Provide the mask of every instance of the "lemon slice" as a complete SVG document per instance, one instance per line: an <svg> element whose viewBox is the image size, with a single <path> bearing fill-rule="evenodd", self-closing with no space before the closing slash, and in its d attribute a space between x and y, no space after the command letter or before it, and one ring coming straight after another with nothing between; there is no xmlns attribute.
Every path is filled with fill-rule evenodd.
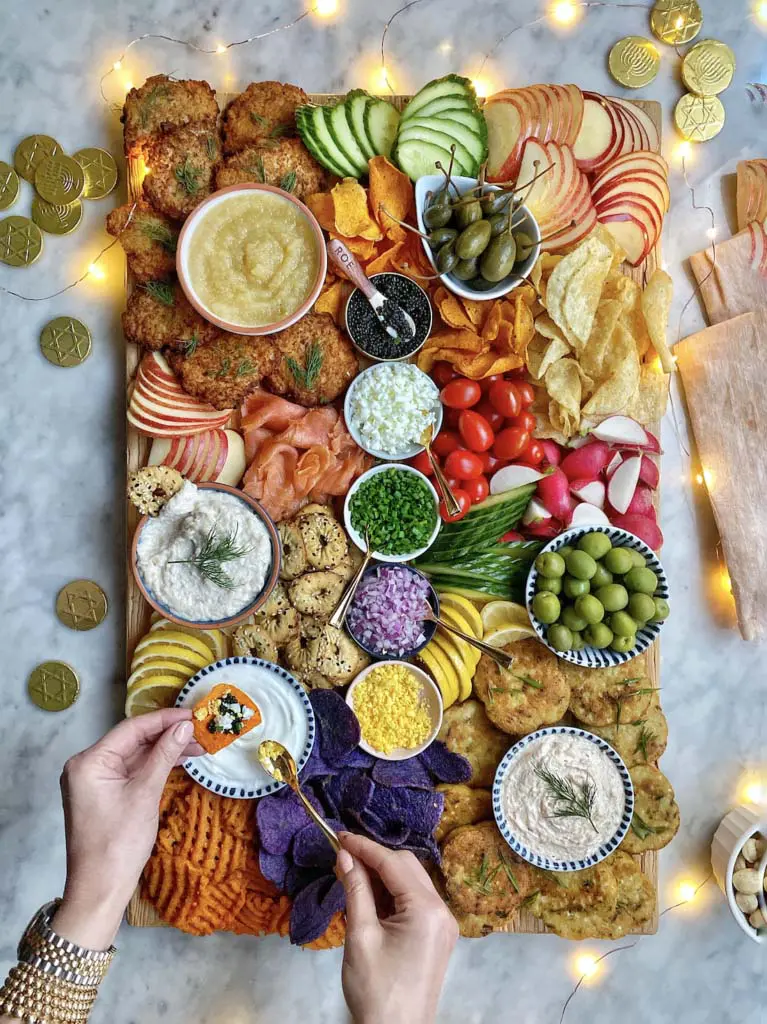
<svg viewBox="0 0 767 1024"><path fill-rule="evenodd" d="M211 660L211 651L210 646L197 636L174 629L168 629L153 633L151 631L140 640L136 648L137 653L144 650L147 646L157 644L165 644L177 646L193 652L203 659L203 665L209 664Z"/></svg>
<svg viewBox="0 0 767 1024"><path fill-rule="evenodd" d="M172 707L182 686L178 679L159 675L147 677L142 684L133 688L126 699L125 712L127 717L133 717L163 708Z"/></svg>
<svg viewBox="0 0 767 1024"><path fill-rule="evenodd" d="M149 677L154 678L161 676L168 679L175 679L179 681L179 685L183 685L194 673L180 663L167 659L149 659L132 672L127 681L128 693L136 688Z"/></svg>
<svg viewBox="0 0 767 1024"><path fill-rule="evenodd" d="M472 627L473 632L479 639L483 639L484 631L483 619L479 612L469 599L462 595L448 590L439 593L440 608L446 605L453 608L466 617Z"/></svg>
<svg viewBox="0 0 767 1024"><path fill-rule="evenodd" d="M200 669L210 663L210 653L205 657L200 656L190 650L173 645L160 642L154 642L141 650L137 649L131 664L131 672L135 672L138 668L149 661L166 660L177 662L180 668L189 670L190 674L194 674Z"/></svg>
<svg viewBox="0 0 767 1024"><path fill-rule="evenodd" d="M517 626L526 628L530 626L530 620L527 610L524 606L508 601L492 601L483 607L481 614L482 623L486 634L506 627Z"/></svg>
<svg viewBox="0 0 767 1024"><path fill-rule="evenodd" d="M431 643L418 653L418 657L429 670L433 676L440 690L443 700L443 707L447 708L456 702L459 690L458 677L444 653Z"/></svg>
<svg viewBox="0 0 767 1024"><path fill-rule="evenodd" d="M223 631L216 629L196 629L191 626L178 625L160 617L150 626L150 634L159 631L178 631L197 638L208 646L215 660L219 660L228 656L228 638Z"/></svg>
<svg viewBox="0 0 767 1024"><path fill-rule="evenodd" d="M503 647L514 642L528 638L535 637L537 634L532 626L522 626L513 625L503 627L486 634L484 638L485 642L494 647Z"/></svg>
<svg viewBox="0 0 767 1024"><path fill-rule="evenodd" d="M436 633L432 641L448 658L458 677L459 690L457 699L464 702L471 694L472 686L471 682L473 673L472 665L466 663L453 639L444 634Z"/></svg>
<svg viewBox="0 0 767 1024"><path fill-rule="evenodd" d="M456 645L465 661L471 667L472 675L480 659L482 653L460 637L450 634L452 640ZM441 617L458 629L470 636L474 635L472 628L463 615L452 607L448 606L441 610Z"/></svg>

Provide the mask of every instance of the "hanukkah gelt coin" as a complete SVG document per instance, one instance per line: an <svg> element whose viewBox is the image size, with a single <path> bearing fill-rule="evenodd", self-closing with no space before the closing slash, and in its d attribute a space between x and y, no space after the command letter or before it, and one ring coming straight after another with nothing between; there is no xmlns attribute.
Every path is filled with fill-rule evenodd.
<svg viewBox="0 0 767 1024"><path fill-rule="evenodd" d="M610 51L608 64L611 75L619 83L629 88L641 88L654 80L658 72L660 64L660 56L656 47L651 41L640 36L629 36L617 41Z"/></svg>
<svg viewBox="0 0 767 1024"><path fill-rule="evenodd" d="M4 210L10 207L17 199L19 192L20 184L17 172L7 163L0 161L0 210Z"/></svg>
<svg viewBox="0 0 767 1024"><path fill-rule="evenodd" d="M85 148L73 154L73 158L82 166L85 174L85 182L84 199L100 199L110 194L116 186L118 178L118 170L115 160L109 152L99 148Z"/></svg>
<svg viewBox="0 0 767 1024"><path fill-rule="evenodd" d="M99 625L104 619L107 613L107 598L101 587L91 580L81 579L70 582L60 590L56 599L56 615L63 624L76 631L88 631Z"/></svg>
<svg viewBox="0 0 767 1024"><path fill-rule="evenodd" d="M45 202L38 195L32 199L31 213L33 221L44 231L54 234L67 234L75 230L82 220L83 210L81 201L77 200L73 203L66 205L58 205Z"/></svg>
<svg viewBox="0 0 767 1024"><path fill-rule="evenodd" d="M47 202L58 205L73 203L82 196L85 185L85 173L80 164L71 157L63 155L45 158L38 166L35 172L35 188L41 198Z"/></svg>
<svg viewBox="0 0 767 1024"><path fill-rule="evenodd" d="M704 96L714 96L724 91L731 83L736 67L735 55L729 46L716 40L703 40L692 47L685 55L682 66L682 79L689 92Z"/></svg>
<svg viewBox="0 0 767 1024"><path fill-rule="evenodd" d="M18 216L10 216L0 220L0 261L10 266L17 267L30 265L38 259L42 251L43 245L43 236L41 231L29 218Z"/></svg>
<svg viewBox="0 0 767 1024"><path fill-rule="evenodd" d="M697 0L656 0L651 13L651 28L655 36L663 42L670 45L677 45L689 42L697 36L702 26L702 12Z"/></svg>
<svg viewBox="0 0 767 1024"><path fill-rule="evenodd" d="M62 711L69 707L76 701L79 694L80 684L77 674L71 666L62 661L48 661L37 666L28 678L28 692L33 702L39 707L48 711Z"/></svg>
<svg viewBox="0 0 767 1024"><path fill-rule="evenodd" d="M720 100L715 96L706 97L687 93L677 103L674 115L676 125L679 131L686 140L693 142L703 142L714 138L723 128L725 121L725 110Z"/></svg>
<svg viewBox="0 0 767 1024"><path fill-rule="evenodd" d="M43 327L40 337L40 345L43 355L53 364L67 368L79 365L90 355L92 347L91 335L86 325L73 317L63 316L52 320Z"/></svg>
<svg viewBox="0 0 767 1024"><path fill-rule="evenodd" d="M14 154L14 167L18 174L23 178L33 184L36 170L39 164L48 157L62 153L61 147L57 141L48 135L33 135L24 139L17 147Z"/></svg>

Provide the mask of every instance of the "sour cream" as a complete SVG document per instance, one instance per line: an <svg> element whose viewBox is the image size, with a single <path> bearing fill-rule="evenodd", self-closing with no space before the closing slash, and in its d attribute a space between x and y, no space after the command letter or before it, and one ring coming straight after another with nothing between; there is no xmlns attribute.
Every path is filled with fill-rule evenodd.
<svg viewBox="0 0 767 1024"><path fill-rule="evenodd" d="M509 828L516 839L533 853L557 861L577 860L590 857L616 834L622 821L625 805L624 785L616 765L596 744L582 737L568 734L544 735L529 744L511 763L501 786L501 803ZM559 816L568 806L536 771L543 770L571 784L579 796L587 785L594 789L590 817Z"/></svg>
<svg viewBox="0 0 767 1024"><path fill-rule="evenodd" d="M158 602L180 618L190 621L216 621L234 616L248 606L261 593L272 565L272 548L270 536L264 524L246 502L226 492L200 488L185 480L183 487L163 508L158 516L145 522L137 548L137 567L144 584ZM193 563L211 537L216 541L230 537L235 548L243 552L241 556L222 563L221 568L231 582L231 587L217 585Z"/></svg>

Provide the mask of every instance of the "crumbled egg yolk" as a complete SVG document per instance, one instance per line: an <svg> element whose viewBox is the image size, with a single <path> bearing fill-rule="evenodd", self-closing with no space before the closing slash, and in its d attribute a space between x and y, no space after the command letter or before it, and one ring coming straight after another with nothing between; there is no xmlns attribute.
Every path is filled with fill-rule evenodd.
<svg viewBox="0 0 767 1024"><path fill-rule="evenodd" d="M420 746L429 735L432 725L428 709L422 697L419 682L412 672L403 666L387 663L373 669L356 687L353 694L354 711L360 723L362 737L373 748L387 754L399 747L410 749Z"/></svg>

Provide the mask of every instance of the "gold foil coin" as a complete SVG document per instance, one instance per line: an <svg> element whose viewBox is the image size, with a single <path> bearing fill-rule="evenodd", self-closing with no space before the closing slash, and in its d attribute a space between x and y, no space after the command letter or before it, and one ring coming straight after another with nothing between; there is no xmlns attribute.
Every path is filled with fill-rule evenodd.
<svg viewBox="0 0 767 1024"><path fill-rule="evenodd" d="M724 91L731 83L736 67L735 55L729 46L716 40L705 40L694 45L685 55L682 66L682 79L689 92L704 96L714 96Z"/></svg>
<svg viewBox="0 0 767 1024"><path fill-rule="evenodd" d="M57 205L46 202L36 195L32 200L31 213L33 221L44 231L54 234L67 234L75 230L80 224L83 214L82 204L80 199L69 205Z"/></svg>
<svg viewBox="0 0 767 1024"><path fill-rule="evenodd" d="M689 42L697 36L702 26L702 12L697 0L657 0L651 12L651 28L655 36L663 42L670 45L677 45Z"/></svg>
<svg viewBox="0 0 767 1024"><path fill-rule="evenodd" d="M720 100L716 96L708 97L695 95L688 93L679 100L676 106L674 116L676 125L679 131L686 140L693 142L703 142L714 138L723 128L725 121L725 110Z"/></svg>
<svg viewBox="0 0 767 1024"><path fill-rule="evenodd" d="M649 40L640 36L628 36L615 43L610 52L608 62L610 73L617 82L629 88L641 88L654 80L660 67L660 55L655 45Z"/></svg>
<svg viewBox="0 0 767 1024"><path fill-rule="evenodd" d="M33 135L24 139L17 147L14 154L14 167L18 174L23 178L33 184L36 170L40 163L48 157L55 156L63 152L61 147L57 141L48 135Z"/></svg>
<svg viewBox="0 0 767 1024"><path fill-rule="evenodd" d="M63 661L48 661L37 666L28 678L28 692L33 702L43 710L55 712L64 710L72 705L78 698L80 686L79 679L74 669Z"/></svg>
<svg viewBox="0 0 767 1024"><path fill-rule="evenodd" d="M96 627L103 621L107 613L107 598L101 587L91 580L80 579L71 582L61 589L56 598L56 614L63 624L76 631L87 631Z"/></svg>
<svg viewBox="0 0 767 1024"><path fill-rule="evenodd" d="M30 265L38 259L42 251L43 245L43 236L41 231L29 218L18 216L10 216L0 220L0 261L10 266L17 267Z"/></svg>
<svg viewBox="0 0 767 1024"><path fill-rule="evenodd" d="M19 195L20 183L18 175L12 166L0 160L0 210L4 210L13 205Z"/></svg>
<svg viewBox="0 0 767 1024"><path fill-rule="evenodd" d="M85 184L85 174L80 164L71 157L63 155L45 158L36 168L34 183L36 191L46 202L58 205L71 204L83 195Z"/></svg>
<svg viewBox="0 0 767 1024"><path fill-rule="evenodd" d="M102 199L111 193L117 185L118 171L116 161L109 152L99 148L85 148L73 154L73 159L77 161L84 170L85 178L85 188L83 196L87 199Z"/></svg>
<svg viewBox="0 0 767 1024"><path fill-rule="evenodd" d="M44 326L40 336L40 349L47 360L58 366L67 368L79 365L90 355L92 348L92 338L87 326L73 317L63 316L52 320ZM79 583L87 581L75 581Z"/></svg>

